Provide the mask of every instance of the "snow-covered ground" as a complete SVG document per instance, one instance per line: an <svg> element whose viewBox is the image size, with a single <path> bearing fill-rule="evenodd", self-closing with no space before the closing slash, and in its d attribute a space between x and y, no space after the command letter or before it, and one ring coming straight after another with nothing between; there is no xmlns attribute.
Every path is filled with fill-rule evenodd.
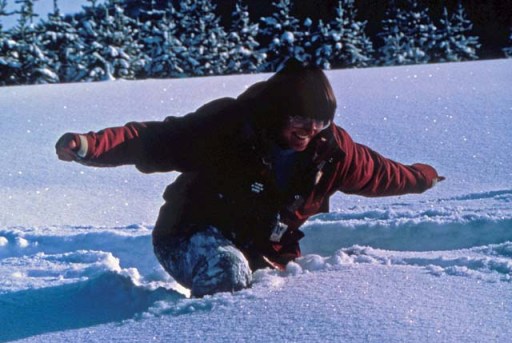
<svg viewBox="0 0 512 343"><path fill-rule="evenodd" d="M183 115L215 97L239 95L247 86L269 75L236 76L154 81L98 83L0 88L0 342L21 339L40 342L81 341L246 342L510 342L512 329L512 59L450 64L334 71L328 73L340 102L336 122L347 129L356 140L404 163L423 162L432 164L448 179L426 194L373 199L338 194L332 201L332 213L315 217L304 226L303 258L289 265L286 272L257 271L253 288L233 294L223 293L201 299L188 299L182 290L165 274L152 254L150 233L159 208L163 189L177 174L142 175L133 168L99 169L58 161L54 153L54 142L66 131L85 132L136 120L160 120L169 115Z"/></svg>

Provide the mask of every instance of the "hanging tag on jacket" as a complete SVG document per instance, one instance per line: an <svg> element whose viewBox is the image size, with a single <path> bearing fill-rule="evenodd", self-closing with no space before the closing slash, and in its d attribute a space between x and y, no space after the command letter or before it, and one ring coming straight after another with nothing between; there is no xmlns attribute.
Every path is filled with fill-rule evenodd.
<svg viewBox="0 0 512 343"><path fill-rule="evenodd" d="M282 237L288 228L288 225L285 224L281 222L278 222L274 227L270 236L270 241L277 243L279 243Z"/></svg>

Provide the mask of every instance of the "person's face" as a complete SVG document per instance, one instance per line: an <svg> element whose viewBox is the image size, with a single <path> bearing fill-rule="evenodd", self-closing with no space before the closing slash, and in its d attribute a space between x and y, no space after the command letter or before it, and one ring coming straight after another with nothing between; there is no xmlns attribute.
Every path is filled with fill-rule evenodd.
<svg viewBox="0 0 512 343"><path fill-rule="evenodd" d="M296 117L290 117L290 118L282 131L280 137L284 147L292 149L298 152L304 151L315 136L330 125L330 122L326 122L314 120L308 118Z"/></svg>

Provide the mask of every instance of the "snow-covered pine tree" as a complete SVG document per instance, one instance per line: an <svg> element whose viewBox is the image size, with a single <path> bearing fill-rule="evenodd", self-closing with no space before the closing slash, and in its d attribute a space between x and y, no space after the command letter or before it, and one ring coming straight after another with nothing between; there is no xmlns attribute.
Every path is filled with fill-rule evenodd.
<svg viewBox="0 0 512 343"><path fill-rule="evenodd" d="M334 46L329 43L330 39L331 31L330 25L323 22L323 20L319 20L317 24L316 29L312 35L311 42L311 47L314 52L312 55L312 63L324 69L331 69L331 61L333 53Z"/></svg>
<svg viewBox="0 0 512 343"><path fill-rule="evenodd" d="M136 19L138 30L137 40L141 45L141 55L136 58L140 61L144 61L144 68L137 74L137 78L143 78L152 77L152 65L154 57L158 52L161 46L161 40L154 36L161 34L160 30L156 28L158 23L165 18L165 11L161 10L157 8L157 0L141 0L138 10L138 15Z"/></svg>
<svg viewBox="0 0 512 343"><path fill-rule="evenodd" d="M226 32L220 24L220 19L215 13L216 6L209 0L182 0L176 14L177 20L177 37L186 49L186 53L184 55L183 68L186 74L197 76L223 74L228 62L228 55L226 43Z"/></svg>
<svg viewBox="0 0 512 343"><path fill-rule="evenodd" d="M20 5L20 9L16 12L20 15L18 22L18 24L15 29L18 34L24 39L26 34L30 36L34 35L35 28L35 24L34 19L39 16L34 11L34 3L39 0L15 0L16 4Z"/></svg>
<svg viewBox="0 0 512 343"><path fill-rule="evenodd" d="M103 23L104 17L108 16L108 10L104 4L97 5L95 0L87 0L91 3L91 7L85 7L86 14L85 18L81 20L81 26L79 30L80 35L85 38L85 43L86 49L85 54L80 61L80 68L83 68L84 75L80 79L84 81L93 81L114 80L112 63L101 55L104 49L103 45L107 32L100 33L104 30Z"/></svg>
<svg viewBox="0 0 512 343"><path fill-rule="evenodd" d="M119 78L129 79L133 79L140 71L144 69L146 61L140 58L142 46L138 40L138 28L136 20L126 15L122 6L124 0L108 0L108 4L113 8L114 15L113 16L114 21L113 26L112 36L107 38L107 42L111 42L111 45L107 48L110 56L114 57L113 65L114 69L114 75Z"/></svg>
<svg viewBox="0 0 512 343"><path fill-rule="evenodd" d="M313 39L316 33L313 21L311 18L307 17L302 23L301 28L302 38L304 50L304 61L311 64L314 59L315 49Z"/></svg>
<svg viewBox="0 0 512 343"><path fill-rule="evenodd" d="M300 61L307 61L309 58L304 47L303 34L300 21L291 14L292 5L290 0L274 0L272 4L274 9L273 14L269 17L265 17L261 18L260 35L260 41L263 48L260 52L266 54L268 61L264 64L263 71L275 71L281 68L281 67L286 60L293 57Z"/></svg>
<svg viewBox="0 0 512 343"><path fill-rule="evenodd" d="M266 55L258 51L259 44L257 39L259 28L258 24L250 22L249 14L247 6L243 4L242 0L237 0L234 11L232 13L232 23L227 38L229 56L229 60L226 67L225 74L238 73L252 73L258 71L265 60Z"/></svg>
<svg viewBox="0 0 512 343"><path fill-rule="evenodd" d="M379 35L384 41L383 45L379 50L379 60L382 65L399 65L425 63L430 61L431 55L436 42L435 28L428 14L428 9L420 7L416 0L406 0L403 8L397 6L395 1L392 1L386 13L386 17L382 22L383 26L383 30Z"/></svg>
<svg viewBox="0 0 512 343"><path fill-rule="evenodd" d="M339 0L336 9L336 17L327 25L319 22L318 28L314 39L316 50L314 54L316 58L315 63L320 66L351 67L364 67L372 64L372 56L374 51L372 42L365 33L366 22L357 20L357 11L354 5L354 0Z"/></svg>
<svg viewBox="0 0 512 343"><path fill-rule="evenodd" d="M11 38L9 33L4 31L2 22L2 18L13 14L7 11L7 0L0 0L0 86L7 85L15 85L19 76L19 73L21 69L21 65L19 61L19 50L17 47L17 43Z"/></svg>
<svg viewBox="0 0 512 343"><path fill-rule="evenodd" d="M504 48L503 51L506 57L508 58L512 58L512 29L511 32L509 39L509 46Z"/></svg>
<svg viewBox="0 0 512 343"><path fill-rule="evenodd" d="M407 30L406 31L410 40L409 43L410 54L413 58L414 63L426 63L430 61L432 52L436 42L436 28L431 19L428 12L428 8L420 6L417 0L408 0L407 16L406 25Z"/></svg>
<svg viewBox="0 0 512 343"><path fill-rule="evenodd" d="M378 51L380 63L386 65L406 64L408 61L406 52L404 50L404 46L406 46L407 41L404 33L403 33L399 24L399 18L403 16L402 10L397 5L395 1L391 1L386 11L385 18L382 22L382 31L377 35L382 38L384 42L382 46Z"/></svg>
<svg viewBox="0 0 512 343"><path fill-rule="evenodd" d="M20 5L18 24L12 32L12 37L16 44L14 48L19 57L20 69L16 77L19 84L54 83L59 81L58 76L51 67L51 61L42 49L42 44L40 40L41 27L36 25L33 19L38 16L34 11L34 4L36 0L16 0L15 2Z"/></svg>
<svg viewBox="0 0 512 343"><path fill-rule="evenodd" d="M53 12L49 14L47 20L43 20L42 25L43 30L40 35L41 39L42 48L50 61L52 69L57 73L61 82L70 82L77 81L81 71L77 67L78 63L76 57L84 54L84 45L73 22L65 21L61 14L57 0L54 0L54 8Z"/></svg>
<svg viewBox="0 0 512 343"><path fill-rule="evenodd" d="M142 46L142 54L139 60L146 59L143 77L152 77L159 78L183 76L183 70L181 65L183 60L181 56L186 51L181 43L176 37L175 11L171 3L167 1L165 9L157 9L155 0L150 0L150 3L146 5L146 9L142 10L139 26L139 34L138 39Z"/></svg>
<svg viewBox="0 0 512 343"><path fill-rule="evenodd" d="M86 30L93 30L88 34L93 41L87 44L88 50L84 59L88 73L87 80L91 81L106 80L113 80L117 78L133 79L135 74L145 66L140 63L132 56L140 56L140 46L135 38L137 33L135 20L125 15L121 4L122 0L107 0L106 4L97 5L97 10L93 12L96 17L99 13L99 18L95 17L93 21L86 22Z"/></svg>
<svg viewBox="0 0 512 343"><path fill-rule="evenodd" d="M450 17L446 7L444 7L439 27L437 31L436 44L434 52L433 60L437 62L452 62L479 59L475 52L480 46L478 37L474 36L467 36L472 29L472 23L467 17L465 10L460 1L456 10Z"/></svg>
<svg viewBox="0 0 512 343"><path fill-rule="evenodd" d="M97 80L101 78L90 77L90 75L95 73L96 68L101 74L103 71L103 67L96 65L97 59L94 58L102 46L96 40L98 37L97 31L99 28L100 14L100 9L97 5L97 0L85 0L91 5L83 5L83 12L78 16L73 17L72 24L76 29L80 38L81 43L80 48L75 51L71 51L70 59L73 60L73 65L77 75L73 81L86 81Z"/></svg>

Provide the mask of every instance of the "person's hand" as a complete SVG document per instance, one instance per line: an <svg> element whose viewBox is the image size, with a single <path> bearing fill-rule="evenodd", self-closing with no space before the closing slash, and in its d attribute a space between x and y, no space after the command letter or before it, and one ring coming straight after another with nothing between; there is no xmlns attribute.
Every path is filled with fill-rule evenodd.
<svg viewBox="0 0 512 343"><path fill-rule="evenodd" d="M73 161L77 160L77 152L80 148L79 144L79 140L75 139L75 134L67 133L60 137L55 146L57 156L60 160L67 161Z"/></svg>
<svg viewBox="0 0 512 343"><path fill-rule="evenodd" d="M443 176L437 176L437 177L433 179L432 183L432 187L433 187L438 183L445 180L447 178Z"/></svg>

